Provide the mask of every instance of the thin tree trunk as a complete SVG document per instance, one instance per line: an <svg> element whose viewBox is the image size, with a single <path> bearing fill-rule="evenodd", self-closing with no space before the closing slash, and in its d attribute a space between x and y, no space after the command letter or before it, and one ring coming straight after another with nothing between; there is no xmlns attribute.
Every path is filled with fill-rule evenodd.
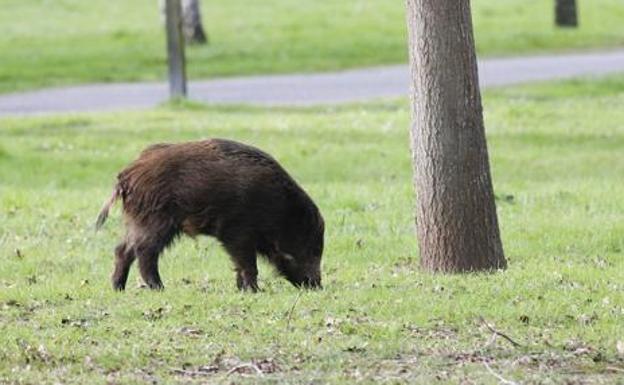
<svg viewBox="0 0 624 385"><path fill-rule="evenodd" d="M555 22L557 26L564 27L576 27L578 24L577 13L576 0L555 0Z"/></svg>
<svg viewBox="0 0 624 385"><path fill-rule="evenodd" d="M185 98L187 93L186 74L186 64L184 48L184 40L182 34L182 20L180 0L165 0L166 31L167 37L168 69L170 95L171 99L181 98Z"/></svg>
<svg viewBox="0 0 624 385"><path fill-rule="evenodd" d="M208 40L202 24L201 14L199 4L199 0L182 0L183 28L184 36L187 43L205 44Z"/></svg>
<svg viewBox="0 0 624 385"><path fill-rule="evenodd" d="M485 136L472 26L470 4L468 0L407 0L407 14L411 71L413 120L410 132L415 186L417 193L417 228L422 268L429 271L455 272L499 269L507 267L499 232Z"/></svg>

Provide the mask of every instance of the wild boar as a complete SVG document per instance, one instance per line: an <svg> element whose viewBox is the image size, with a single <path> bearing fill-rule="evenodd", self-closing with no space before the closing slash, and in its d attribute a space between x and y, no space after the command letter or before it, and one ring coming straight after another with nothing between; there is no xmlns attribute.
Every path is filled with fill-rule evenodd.
<svg viewBox="0 0 624 385"><path fill-rule="evenodd" d="M193 237L200 234L212 236L218 239L232 259L235 268L237 288L257 292L257 255L264 256L289 282L298 287L321 288L321 260L324 244L324 220L318 208L308 195L270 155L254 147L224 139L209 139L201 141L173 144L155 144L144 150L137 159L120 172L111 197L104 205L97 219L96 230L103 226L111 207L119 197L122 201L126 228L125 238L115 248L115 266L112 278L113 289L124 291L131 263L137 258L142 278L151 289L164 289L157 266L160 253L183 233Z"/></svg>

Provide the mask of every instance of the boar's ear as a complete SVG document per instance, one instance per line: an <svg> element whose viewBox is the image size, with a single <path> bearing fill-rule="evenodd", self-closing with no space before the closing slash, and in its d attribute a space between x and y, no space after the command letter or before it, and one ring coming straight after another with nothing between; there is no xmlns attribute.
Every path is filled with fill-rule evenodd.
<svg viewBox="0 0 624 385"><path fill-rule="evenodd" d="M279 247L279 242L275 240L272 244L272 248L271 251L275 256L276 254L277 258L288 260L293 260L294 258L292 255L284 251Z"/></svg>

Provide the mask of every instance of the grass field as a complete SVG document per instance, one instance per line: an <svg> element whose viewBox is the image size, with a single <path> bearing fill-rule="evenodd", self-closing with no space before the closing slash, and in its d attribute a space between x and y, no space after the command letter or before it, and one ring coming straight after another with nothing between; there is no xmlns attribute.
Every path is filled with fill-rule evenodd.
<svg viewBox="0 0 624 385"><path fill-rule="evenodd" d="M322 1L268 0L255 2L244 0L212 0L202 2L205 24L212 42L207 47L192 47L188 52L190 78L199 78L245 74L331 70L343 68L406 62L404 2L396 0L326 0ZM164 40L162 22L156 0L59 0L55 1L31 0L3 0L0 15L0 93L49 86L90 82L131 81L164 79L165 71ZM576 29L556 29L553 25L553 0L472 0L478 52L484 55L502 55L615 46L624 46L624 4L619 0L596 0L579 2L580 27Z"/></svg>
<svg viewBox="0 0 624 385"><path fill-rule="evenodd" d="M498 383L497 376L528 383L618 383L624 369L624 347L616 348L624 339L624 198L620 191L624 182L624 76L596 82L571 81L564 83L492 91L485 95L485 112L500 222L510 269L493 274L434 276L419 272L413 221L413 198L407 134L409 112L406 103L381 103L334 108L286 109L171 107L149 112L10 119L0 120L0 382L4 384L267 383L323 384L328 383ZM260 283L265 292L255 295L237 293L229 259L214 241L184 239L164 255L160 269L167 289L156 293L140 288L136 267L132 271L126 293L114 293L109 286L113 248L122 231L118 207L102 232L94 234L92 224L103 201L108 197L116 172L150 142L199 139L212 136L228 137L258 145L273 154L315 198L327 222L323 292L300 292L273 274L269 266L261 265ZM485 322L522 346L515 346L502 337L495 338Z"/></svg>

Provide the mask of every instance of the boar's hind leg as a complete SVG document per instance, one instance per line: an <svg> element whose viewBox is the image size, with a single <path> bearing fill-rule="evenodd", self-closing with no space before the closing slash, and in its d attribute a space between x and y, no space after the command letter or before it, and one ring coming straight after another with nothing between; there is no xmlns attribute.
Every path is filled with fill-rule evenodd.
<svg viewBox="0 0 624 385"><path fill-rule="evenodd" d="M132 249L127 247L127 243L124 241L117 246L115 250L115 269L112 278L112 284L114 289L122 292L125 288L127 280L130 267L135 258L134 254Z"/></svg>
<svg viewBox="0 0 624 385"><path fill-rule="evenodd" d="M177 232L172 229L167 229L163 231L143 230L143 238L135 244L134 251L138 260L140 273L144 281L150 289L159 290L165 289L160 277L158 267L158 259L161 253L173 240Z"/></svg>
<svg viewBox="0 0 624 385"><path fill-rule="evenodd" d="M257 267L255 246L252 242L239 241L224 242L224 247L230 255L234 263L237 276L237 286L239 290L249 290L256 293L259 289L257 282L257 278L258 272Z"/></svg>

